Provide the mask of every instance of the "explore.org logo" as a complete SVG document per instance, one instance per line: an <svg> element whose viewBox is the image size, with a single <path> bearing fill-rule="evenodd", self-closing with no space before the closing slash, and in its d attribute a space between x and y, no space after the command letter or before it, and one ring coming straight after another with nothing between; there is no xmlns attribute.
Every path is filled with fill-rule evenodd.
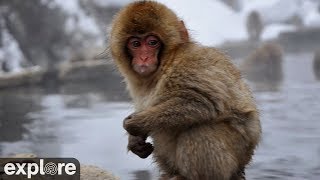
<svg viewBox="0 0 320 180"><path fill-rule="evenodd" d="M64 179L80 180L80 165L79 161L73 158L0 158L0 179L6 179L10 180L19 179L17 178L23 176L29 179L39 179L39 177L50 177L54 179L61 179L66 180Z"/></svg>

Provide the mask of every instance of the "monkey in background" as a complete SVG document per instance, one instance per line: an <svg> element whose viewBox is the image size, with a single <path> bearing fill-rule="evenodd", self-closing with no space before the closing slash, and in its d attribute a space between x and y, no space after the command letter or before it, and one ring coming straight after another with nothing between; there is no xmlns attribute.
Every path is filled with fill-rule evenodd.
<svg viewBox="0 0 320 180"><path fill-rule="evenodd" d="M314 72L316 79L320 80L320 50L316 51L314 55L313 66Z"/></svg>
<svg viewBox="0 0 320 180"><path fill-rule="evenodd" d="M283 78L283 51L281 46L275 43L270 42L265 44L258 48L249 55L244 61L241 65L240 69L242 70L245 77L246 78L251 81L259 83L267 83L276 84L281 82Z"/></svg>
<svg viewBox="0 0 320 180"><path fill-rule="evenodd" d="M136 1L126 6L115 16L109 39L111 53L117 67L124 78L133 101L135 109L134 113L125 118L123 125L129 135L128 149L142 158L147 158L152 152L154 159L161 171L161 179L167 179L171 178L197 180L235 180L244 178L244 169L249 162L260 139L261 131L258 111L250 90L241 78L241 74L226 56L214 48L206 47L192 41L184 24L175 13L164 5L154 1ZM144 141L150 136L153 140L153 144Z"/></svg>
<svg viewBox="0 0 320 180"><path fill-rule="evenodd" d="M248 16L247 18L246 25L247 31L249 36L249 40L254 41L259 41L261 37L261 35L263 31L264 27L260 14L256 11L252 11Z"/></svg>

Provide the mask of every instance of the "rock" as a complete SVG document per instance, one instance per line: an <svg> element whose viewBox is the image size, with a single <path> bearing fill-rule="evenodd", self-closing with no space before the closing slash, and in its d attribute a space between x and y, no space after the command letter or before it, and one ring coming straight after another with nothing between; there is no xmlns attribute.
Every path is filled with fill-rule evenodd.
<svg viewBox="0 0 320 180"><path fill-rule="evenodd" d="M111 173L98 167L90 165L81 165L81 168L80 173L81 171L80 179L83 180L119 180L121 179L115 176Z"/></svg>
<svg viewBox="0 0 320 180"><path fill-rule="evenodd" d="M92 48L88 48L85 50L82 49L74 52L71 54L70 61L73 62L83 61L98 60L105 60L107 57L108 56L106 51L105 48L98 47L94 47Z"/></svg>
<svg viewBox="0 0 320 180"><path fill-rule="evenodd" d="M98 60L96 61L81 61L69 63L62 64L60 68L60 71L58 76L60 81L63 82L72 82L76 81L93 80L100 80L102 79L106 81L111 80L115 82L121 83L120 75L115 71L114 65L106 60Z"/></svg>
<svg viewBox="0 0 320 180"><path fill-rule="evenodd" d="M34 154L30 153L26 153L22 154L16 154L10 157L11 158L34 158L38 157Z"/></svg>
<svg viewBox="0 0 320 180"><path fill-rule="evenodd" d="M310 28L305 28L294 31L283 32L278 35L278 43L283 47L286 52L293 52L295 53L300 52L311 51L312 52L318 50L320 45L320 27L314 27Z"/></svg>
<svg viewBox="0 0 320 180"><path fill-rule="evenodd" d="M31 85L40 84L42 81L43 76L45 72L44 70L38 67L32 67L34 68L29 68L24 70L20 72L14 73L9 73L1 74L0 77L0 88L12 87L21 86L27 86Z"/></svg>
<svg viewBox="0 0 320 180"><path fill-rule="evenodd" d="M46 87L47 84L54 84L54 86L58 86L61 84L80 82L97 82L105 84L109 84L109 86L123 88L122 79L119 74L115 69L114 64L109 60L102 59L98 60L94 60L78 61L74 62L70 61L60 65L55 68L44 69L40 67L36 67L24 69L20 72L14 73L4 73L0 74L0 89L4 88L29 86L33 86L40 85Z"/></svg>
<svg viewBox="0 0 320 180"><path fill-rule="evenodd" d="M96 166L90 165L80 165L80 179L83 180L119 180L121 179L115 176L110 172L102 169ZM24 154L16 154L9 157L7 158L34 158L38 157L34 154L28 153ZM1 165L1 161L0 163ZM5 161L4 163L6 163Z"/></svg>

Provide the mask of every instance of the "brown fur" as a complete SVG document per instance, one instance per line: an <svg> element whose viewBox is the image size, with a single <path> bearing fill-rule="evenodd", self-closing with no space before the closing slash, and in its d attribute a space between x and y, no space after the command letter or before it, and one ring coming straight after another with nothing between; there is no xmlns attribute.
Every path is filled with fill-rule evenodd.
<svg viewBox="0 0 320 180"><path fill-rule="evenodd" d="M111 52L117 66L124 77L129 91L135 105L136 112L125 120L124 126L130 134L143 137L149 136L153 138L154 149L153 154L155 160L164 174L163 177L176 177L176 179L209 180L214 179L222 180L226 179L240 179L245 166L250 162L254 150L260 139L261 132L258 112L250 91L247 86L242 80L240 73L224 54L213 48L205 47L191 41L183 24L177 16L164 5L151 1L133 2L120 11L114 20L110 38ZM159 56L160 64L156 72L148 77L141 77L130 68L130 56L126 50L127 39L134 34L142 34L147 32L152 32L160 38L163 44L163 48Z"/></svg>

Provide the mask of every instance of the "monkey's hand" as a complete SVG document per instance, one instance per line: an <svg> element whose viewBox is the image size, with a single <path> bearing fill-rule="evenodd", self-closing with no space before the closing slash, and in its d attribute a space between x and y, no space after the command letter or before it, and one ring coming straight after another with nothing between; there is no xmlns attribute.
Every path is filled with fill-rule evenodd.
<svg viewBox="0 0 320 180"><path fill-rule="evenodd" d="M135 154L139 156L139 157L144 159L148 157L153 151L153 147L151 143L148 143L144 141L147 139L139 136L135 136L129 135L128 150L131 151Z"/></svg>
<svg viewBox="0 0 320 180"><path fill-rule="evenodd" d="M146 127L145 124L146 123L143 123L144 118L137 113L134 113L128 116L128 117L124 119L123 124L124 129L131 135L136 136L147 137L149 132Z"/></svg>

